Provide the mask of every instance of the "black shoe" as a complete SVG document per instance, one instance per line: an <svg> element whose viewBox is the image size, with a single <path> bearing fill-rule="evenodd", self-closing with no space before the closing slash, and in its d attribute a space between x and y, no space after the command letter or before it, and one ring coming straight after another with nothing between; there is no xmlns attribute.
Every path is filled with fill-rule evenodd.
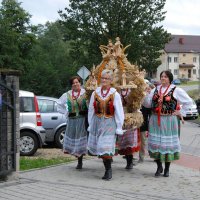
<svg viewBox="0 0 200 200"><path fill-rule="evenodd" d="M78 163L76 167L76 169L82 169L83 163L82 162L83 156L79 156L81 157L78 157Z"/></svg>
<svg viewBox="0 0 200 200"><path fill-rule="evenodd" d="M166 177L169 177L169 172L170 162L165 162L165 164L164 175L162 176Z"/></svg>
<svg viewBox="0 0 200 200"><path fill-rule="evenodd" d="M164 175L162 176L166 177L169 177L169 170L164 170Z"/></svg>
<svg viewBox="0 0 200 200"><path fill-rule="evenodd" d="M103 161L105 168L105 173L103 177L101 178L104 180L110 180L112 177L112 172L111 163L111 159L107 159Z"/></svg>
<svg viewBox="0 0 200 200"><path fill-rule="evenodd" d="M133 169L133 163L128 163L125 168L126 169Z"/></svg>
<svg viewBox="0 0 200 200"><path fill-rule="evenodd" d="M161 164L160 160L156 160L157 166L157 170L155 174L155 177L159 177L163 171L162 162Z"/></svg>
<svg viewBox="0 0 200 200"><path fill-rule="evenodd" d="M82 169L82 164L80 163L78 163L76 167L76 169Z"/></svg>
<svg viewBox="0 0 200 200"><path fill-rule="evenodd" d="M133 155L126 155L127 164L125 168L126 169L133 169Z"/></svg>
<svg viewBox="0 0 200 200"><path fill-rule="evenodd" d="M159 177L163 171L163 167L162 166L159 168L157 168L157 170L155 174L155 177Z"/></svg>
<svg viewBox="0 0 200 200"><path fill-rule="evenodd" d="M104 180L110 180L112 177L112 169L108 169L110 170L106 170L104 176L101 178Z"/></svg>

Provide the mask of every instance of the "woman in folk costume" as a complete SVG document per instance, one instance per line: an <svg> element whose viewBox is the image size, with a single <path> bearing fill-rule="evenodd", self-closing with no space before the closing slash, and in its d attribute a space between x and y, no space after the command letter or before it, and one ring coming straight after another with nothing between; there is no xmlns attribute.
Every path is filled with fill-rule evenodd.
<svg viewBox="0 0 200 200"><path fill-rule="evenodd" d="M148 152L149 150L150 157L155 159L157 164L157 170L155 174L156 177L160 176L163 171L162 162L165 162L164 177L169 177L169 169L171 161L179 159L181 150L179 136L179 127L178 123L177 116L181 114L185 117L185 110L192 106L192 100L184 90L175 86L175 85L171 84L173 80L173 76L171 72L167 71L163 71L160 75L161 84L151 91L151 93L146 95L143 105L146 107L152 107L152 114L149 121L149 123ZM177 104L181 104L182 106L181 110L177 110Z"/></svg>
<svg viewBox="0 0 200 200"><path fill-rule="evenodd" d="M133 153L139 151L140 146L139 143L139 133L137 128L132 127L132 124L129 128L129 126L125 127L126 131L123 135L118 135L117 141L118 149L118 153L121 155L125 155L125 156L127 163L125 169L132 169L133 167ZM121 95L123 106L126 107L127 105L127 98L130 91L128 90L130 89L122 89L121 91Z"/></svg>
<svg viewBox="0 0 200 200"><path fill-rule="evenodd" d="M87 128L85 123L87 119L86 120L88 110L87 108L85 94L85 89L81 89L81 81L80 77L76 76L75 76L70 79L70 85L72 86L72 90L70 90L62 95L59 100L59 110L60 112L65 114L68 119L68 121L65 134L64 139L63 149L64 153L73 155L77 157L78 159L78 164L76 168L77 169L82 169L83 162L82 164L83 155L85 155L87 151Z"/></svg>
<svg viewBox="0 0 200 200"><path fill-rule="evenodd" d="M110 70L104 69L101 74L101 87L98 87L92 94L89 105L88 119L89 125L88 131L89 131L88 145L88 149L90 154L98 156L102 158L105 168L105 173L102 179L107 180L111 179L112 177L111 160L115 153L116 134L123 134L122 128L124 120L124 115L123 108L120 96L116 89L111 87L111 84L113 76L113 72Z"/></svg>

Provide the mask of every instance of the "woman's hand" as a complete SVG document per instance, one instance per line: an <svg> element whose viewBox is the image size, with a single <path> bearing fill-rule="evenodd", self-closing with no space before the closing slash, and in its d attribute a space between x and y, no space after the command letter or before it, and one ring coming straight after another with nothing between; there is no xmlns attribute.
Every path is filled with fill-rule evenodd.
<svg viewBox="0 0 200 200"><path fill-rule="evenodd" d="M177 110L173 112L173 116L174 115L182 117L181 116L180 110Z"/></svg>

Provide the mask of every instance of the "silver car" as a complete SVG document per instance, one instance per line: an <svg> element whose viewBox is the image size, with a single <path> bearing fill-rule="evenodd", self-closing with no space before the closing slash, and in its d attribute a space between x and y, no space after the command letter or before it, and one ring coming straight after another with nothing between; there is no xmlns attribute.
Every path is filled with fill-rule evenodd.
<svg viewBox="0 0 200 200"><path fill-rule="evenodd" d="M183 118L187 119L188 118L197 119L199 115L197 108L197 106L194 100L191 101L193 101L193 105L189 108L186 110L186 117Z"/></svg>
<svg viewBox="0 0 200 200"><path fill-rule="evenodd" d="M41 115L43 126L45 128L46 132L46 142L54 142L57 147L62 148L63 144L64 136L66 128L66 125L67 123L65 115L58 112L58 99L52 97L38 96L37 95L38 105L39 103L39 108Z"/></svg>
<svg viewBox="0 0 200 200"><path fill-rule="evenodd" d="M45 130L42 126L41 116L39 112L38 103L36 97L33 92L24 91L20 90L19 92L20 106L20 155L25 156L30 156L34 154L40 146L41 148L45 143L45 135L46 131Z"/></svg>

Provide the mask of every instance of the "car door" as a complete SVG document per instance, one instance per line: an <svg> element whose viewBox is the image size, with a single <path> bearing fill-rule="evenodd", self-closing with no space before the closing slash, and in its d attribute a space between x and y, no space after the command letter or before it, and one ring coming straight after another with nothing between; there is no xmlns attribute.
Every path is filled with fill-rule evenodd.
<svg viewBox="0 0 200 200"><path fill-rule="evenodd" d="M39 108L41 115L43 126L45 128L46 132L46 142L54 142L54 136L58 126L62 123L63 123L63 118L62 114L58 113L57 111L56 104L57 104L55 100L45 99L38 99Z"/></svg>

